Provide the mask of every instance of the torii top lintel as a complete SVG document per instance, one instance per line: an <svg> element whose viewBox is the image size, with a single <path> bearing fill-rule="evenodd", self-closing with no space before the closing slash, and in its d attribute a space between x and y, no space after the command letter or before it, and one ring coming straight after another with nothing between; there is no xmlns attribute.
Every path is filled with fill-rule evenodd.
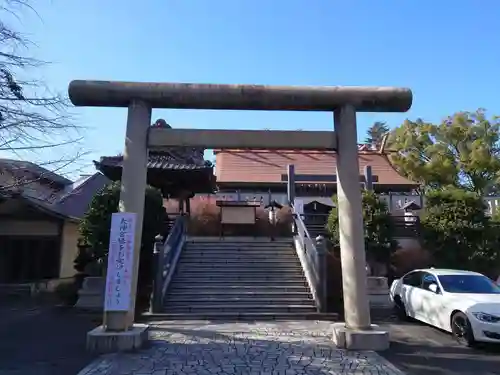
<svg viewBox="0 0 500 375"><path fill-rule="evenodd" d="M294 111L331 111L346 105L351 105L359 112L405 112L409 110L412 104L412 93L410 89L393 87L323 86L316 87L300 86L235 85L225 84L160 83L143 83L108 81L75 80L70 83L68 91L71 102L76 106L117 107L128 107L131 101L136 100L144 101L154 108L205 109L232 110L271 110Z"/></svg>

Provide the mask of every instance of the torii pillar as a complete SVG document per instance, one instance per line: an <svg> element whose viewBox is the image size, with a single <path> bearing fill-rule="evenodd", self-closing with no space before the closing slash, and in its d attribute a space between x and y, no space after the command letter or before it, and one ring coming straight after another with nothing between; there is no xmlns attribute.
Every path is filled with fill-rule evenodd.
<svg viewBox="0 0 500 375"><path fill-rule="evenodd" d="M345 316L345 322L334 325L334 340L338 346L350 349L385 349L388 345L388 334L371 324L367 293L367 282L359 174L356 121L356 112L406 112L412 105L412 94L410 89L385 87L315 87L165 83L144 83L97 81L72 81L69 87L69 97L75 106L128 107L127 135L124 159L120 210L134 212L142 217L144 201L146 159L148 147L154 150L175 146L212 148L269 149L281 150L294 149L337 151L337 167L338 201ZM270 131L149 128L151 108L241 110L318 111L326 111L334 114L335 131ZM88 335L88 345L94 348L98 346L111 350L136 348L142 344L143 327L133 325L134 297L127 312L107 312L103 326ZM134 281L137 276L142 222L135 227ZM136 287L135 281L130 292L135 297ZM95 341L105 344L94 345Z"/></svg>

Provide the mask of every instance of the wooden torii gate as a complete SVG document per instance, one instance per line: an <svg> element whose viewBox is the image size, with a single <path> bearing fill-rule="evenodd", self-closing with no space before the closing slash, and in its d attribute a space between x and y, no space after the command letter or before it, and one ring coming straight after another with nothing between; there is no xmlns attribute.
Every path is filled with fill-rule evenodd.
<svg viewBox="0 0 500 375"><path fill-rule="evenodd" d="M349 332L363 333L362 337L369 338L372 329L367 292L367 278L365 268L365 255L357 141L356 112L404 112L410 109L412 102L412 93L410 89L385 87L342 87L334 86L314 87L169 83L143 83L75 80L69 84L69 96L74 106L117 107L128 107L128 114L123 162L122 181L119 211L136 213L138 218L135 230L134 265L131 300L128 312L109 312L104 315L101 339L108 339L120 347L133 346L134 335L138 334L134 328L134 312L145 193L148 151L174 146L217 148L260 149L294 149L335 150L337 154L337 180L340 240L343 281L345 323L342 327ZM236 110L311 111L327 111L333 113L335 131L278 131L171 129L150 127L152 108Z"/></svg>

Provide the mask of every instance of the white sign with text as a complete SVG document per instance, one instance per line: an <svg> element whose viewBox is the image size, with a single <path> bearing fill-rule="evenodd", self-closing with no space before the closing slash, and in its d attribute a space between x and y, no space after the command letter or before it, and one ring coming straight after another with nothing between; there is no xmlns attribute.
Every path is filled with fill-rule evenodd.
<svg viewBox="0 0 500 375"><path fill-rule="evenodd" d="M113 213L112 217L109 248L106 282L106 287L104 311L128 311L130 306L132 282L134 251L134 246L136 218L136 213Z"/></svg>
<svg viewBox="0 0 500 375"><path fill-rule="evenodd" d="M303 215L304 213L304 202L302 199L296 198L295 199L293 204L295 209L295 213L300 214L298 215Z"/></svg>

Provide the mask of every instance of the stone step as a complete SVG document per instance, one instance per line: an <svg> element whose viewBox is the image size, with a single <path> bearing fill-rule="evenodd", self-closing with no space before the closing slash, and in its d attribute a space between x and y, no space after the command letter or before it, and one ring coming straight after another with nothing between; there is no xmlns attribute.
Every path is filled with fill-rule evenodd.
<svg viewBox="0 0 500 375"><path fill-rule="evenodd" d="M282 266L266 267L260 264L236 264L216 265L216 266L208 264L181 264L176 267L176 272L207 272L212 273L216 272L233 273L245 274L268 273L302 274L302 267L298 265L296 266Z"/></svg>
<svg viewBox="0 0 500 375"><path fill-rule="evenodd" d="M266 259L293 260L297 259L297 254L294 252L284 253L280 254L272 252L265 251L253 252L227 252L215 251L211 252L195 251L184 250L181 255L181 259L187 258L192 259L208 258L219 259L240 259L242 260L247 259L249 260L254 259L257 261L262 259Z"/></svg>
<svg viewBox="0 0 500 375"><path fill-rule="evenodd" d="M197 263L204 262L202 263L211 262L217 264L232 263L230 264L239 263L245 263L252 264L259 263L282 264L295 264L300 262L296 256L282 257L283 258L275 257L260 257L244 256L230 255L217 257L209 256L192 256L185 254L180 257L179 262L193 263L193 262Z"/></svg>
<svg viewBox="0 0 500 375"><path fill-rule="evenodd" d="M240 306L246 306L255 304L283 306L292 305L310 306L315 307L315 303L313 299L301 298L284 298L280 299L271 297L269 298L259 296L233 297L229 296L211 297L200 297L188 298L177 296L169 296L165 301L166 308L177 306L192 307L202 305L225 305L229 307Z"/></svg>
<svg viewBox="0 0 500 375"><path fill-rule="evenodd" d="M228 312L208 313L190 313L182 312L180 313L146 313L142 315L142 318L148 322L155 322L177 320L195 320L226 321L285 321L308 320L313 320L330 321L335 322L339 320L339 314L335 313L331 313L325 314L316 312L290 313L278 313L272 312L268 313L264 312L252 313L245 312L241 313Z"/></svg>
<svg viewBox="0 0 500 375"><path fill-rule="evenodd" d="M232 288L254 288L261 287L286 289L290 290L290 288L308 288L307 280L280 280L276 282L271 282L267 280L233 280L231 283L226 280L204 279L195 279L197 280L189 279L181 280L175 277L169 287L170 290L192 288L206 289L211 288L223 290L228 290Z"/></svg>
<svg viewBox="0 0 500 375"><path fill-rule="evenodd" d="M234 288L235 289L223 290L212 289L204 290L188 290L178 289L172 290L167 293L166 298L170 299L179 298L187 299L206 298L222 298L226 297L233 298L251 298L255 297L262 298L271 298L275 300L312 299L312 294L307 291L290 291L286 290L275 291L268 288L255 289L243 288L238 289Z"/></svg>
<svg viewBox="0 0 500 375"><path fill-rule="evenodd" d="M284 260L276 259L268 259L256 260L251 258L247 260L220 258L212 258L209 264L206 258L185 258L181 257L179 261L179 265L209 265L215 267L223 267L227 265L238 265L242 264L252 266L257 265L261 265L266 267L295 266L301 267L301 262L297 259Z"/></svg>
<svg viewBox="0 0 500 375"><path fill-rule="evenodd" d="M266 245L248 245L236 244L232 245L222 244L223 245L215 244L209 244L207 245L185 245L185 248L190 249L204 249L213 250L217 249L230 250L260 250L265 249L277 251L285 251L295 249L294 245L274 245L270 246Z"/></svg>
<svg viewBox="0 0 500 375"><path fill-rule="evenodd" d="M188 281L186 282L197 280L195 281L201 282L215 280L223 281L228 283L240 281L254 282L271 281L278 282L282 281L293 282L305 281L305 277L300 273L289 275L283 275L282 273L272 274L268 274L264 273L256 275L253 273L227 272L222 273L214 272L213 273L203 272L198 273L189 271L183 271L174 276L175 280L181 282Z"/></svg>
<svg viewBox="0 0 500 375"><path fill-rule="evenodd" d="M284 245L276 246L244 245L185 245L186 249L197 250L195 249L208 250L215 250L219 249L226 250L265 250L282 251L286 251L291 250L295 247L291 246L282 246Z"/></svg>
<svg viewBox="0 0 500 375"><path fill-rule="evenodd" d="M279 239L272 241L268 238L250 238L246 240L237 240L221 239L213 241L193 241L188 239L186 242L189 245L251 245L270 246L289 245L293 244L293 239L287 239L283 240Z"/></svg>
<svg viewBox="0 0 500 375"><path fill-rule="evenodd" d="M215 251L236 252L240 251L241 252L264 251L280 253L287 252L295 252L295 249L292 247L237 247L224 247L218 246L212 247L208 246L192 247L188 246L184 248L187 251L209 251L207 252Z"/></svg>
<svg viewBox="0 0 500 375"><path fill-rule="evenodd" d="M240 284L228 285L225 283L210 282L206 283L198 283L194 282L188 283L176 283L175 279L170 286L168 293L246 293L244 292L259 293L309 293L309 289L304 283L294 284L289 283L285 285L282 281L278 286L267 283L264 285L254 284L256 283L248 284Z"/></svg>
<svg viewBox="0 0 500 375"><path fill-rule="evenodd" d="M312 306L302 305L277 305L273 304L265 305L249 304L245 305L215 304L207 304L193 305L187 304L184 306L180 305L172 306L165 305L165 312L170 313L182 313L180 312L203 314L230 312L235 313L257 313L261 312L270 313L288 313L292 312L297 313L301 313L316 312L316 308Z"/></svg>

